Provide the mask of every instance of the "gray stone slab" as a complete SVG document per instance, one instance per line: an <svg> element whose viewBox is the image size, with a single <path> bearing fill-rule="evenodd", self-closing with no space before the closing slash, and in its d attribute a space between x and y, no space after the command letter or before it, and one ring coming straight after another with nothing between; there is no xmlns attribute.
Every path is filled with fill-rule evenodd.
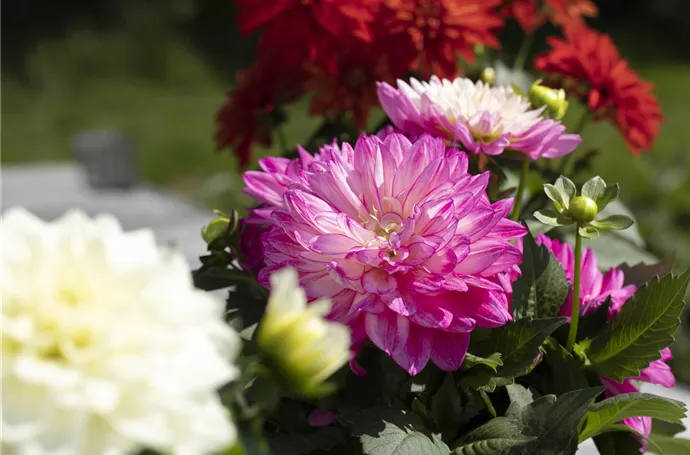
<svg viewBox="0 0 690 455"><path fill-rule="evenodd" d="M201 227L213 217L212 212L196 208L177 198L144 186L138 186L131 190L94 190L87 185L84 174L79 167L72 164L41 164L37 165L3 166L1 174L2 185L2 210L14 206L22 206L45 220L53 220L71 208L78 208L93 216L100 213L108 213L117 217L126 230L152 228L160 244L172 244L185 255L193 266L198 265L198 258L205 250L205 245L199 234Z"/></svg>

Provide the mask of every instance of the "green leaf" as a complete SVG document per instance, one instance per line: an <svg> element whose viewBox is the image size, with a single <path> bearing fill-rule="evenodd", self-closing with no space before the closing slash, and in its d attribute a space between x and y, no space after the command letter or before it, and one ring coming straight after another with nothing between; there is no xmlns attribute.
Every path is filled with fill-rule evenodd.
<svg viewBox="0 0 690 455"><path fill-rule="evenodd" d="M686 412L685 405L681 402L646 393L629 393L608 398L589 407L586 417L586 424L579 436L580 442L604 432L610 431L611 425L615 424L628 417L640 417L644 416L651 417L674 423L680 423Z"/></svg>
<svg viewBox="0 0 690 455"><path fill-rule="evenodd" d="M599 236L599 232L595 227L591 226L582 226L584 227L579 227L578 231L581 236L588 239L593 240L598 238Z"/></svg>
<svg viewBox="0 0 690 455"><path fill-rule="evenodd" d="M620 382L625 378L638 376L641 369L647 367L649 363L660 358L660 350L673 343L673 334L680 322L679 318L683 308L683 297L690 278L690 269L681 276L668 275L661 279L655 278L638 290L613 318L612 323L608 324L604 333L593 339L586 352L594 370L601 375Z"/></svg>
<svg viewBox="0 0 690 455"><path fill-rule="evenodd" d="M268 441L271 449L271 453L275 455L299 455L308 454L318 449L329 450L346 441L347 437L345 430L341 427L330 426L328 427L319 428L309 432L303 433L275 434L268 437Z"/></svg>
<svg viewBox="0 0 690 455"><path fill-rule="evenodd" d="M520 409L519 414L514 408L511 413L518 416L514 421L519 425L523 425L522 432L525 436L535 436L535 440L516 451L511 451L511 455L557 455L564 452L573 454L578 442L578 424L586 412L592 400L601 393L603 387L576 390L568 392L556 399L553 395L543 397Z"/></svg>
<svg viewBox="0 0 690 455"><path fill-rule="evenodd" d="M546 377L547 390L553 394L560 395L569 391L587 388L589 385L581 361L575 357L562 346L553 339L548 339L545 345L545 356L544 360L548 367L548 374ZM567 325L562 327L568 327Z"/></svg>
<svg viewBox="0 0 690 455"><path fill-rule="evenodd" d="M616 267L624 273L625 281L625 285L634 284L632 285L640 286L654 277L659 277L671 273L672 270L676 261L676 254L675 252L660 262L653 264L647 264L640 262L632 266L628 265L628 263L624 263Z"/></svg>
<svg viewBox="0 0 690 455"><path fill-rule="evenodd" d="M556 227L561 226L568 225L572 223L572 219L564 214L559 214L556 210L550 209L543 209L538 211L534 212L533 216L541 222L550 226L554 226Z"/></svg>
<svg viewBox="0 0 690 455"><path fill-rule="evenodd" d="M577 193L577 189L574 183L567 177L560 175L554 185L561 195L564 202L565 208L568 208L571 199L575 197Z"/></svg>
<svg viewBox="0 0 690 455"><path fill-rule="evenodd" d="M617 200L619 195L619 186L617 182L615 184L607 186L602 195L599 199L595 200L597 204L600 213L607 205Z"/></svg>
<svg viewBox="0 0 690 455"><path fill-rule="evenodd" d="M462 367L465 370L470 369L474 367L479 365L483 365L495 371L496 371L498 367L503 365L501 358L501 354L497 352L493 353L486 358L477 356L468 352L463 362Z"/></svg>
<svg viewBox="0 0 690 455"><path fill-rule="evenodd" d="M530 404L534 401L534 396L532 391L519 384L512 384L506 386L506 390L509 396L511 404L516 402L520 407L526 406Z"/></svg>
<svg viewBox="0 0 690 455"><path fill-rule="evenodd" d="M599 306L591 313L585 316L581 316L578 328L577 341L589 338L590 339L594 338L605 330L608 323L608 316L611 304L611 299L609 296L602 305Z"/></svg>
<svg viewBox="0 0 690 455"><path fill-rule="evenodd" d="M669 436L673 436L679 433L684 432L686 428L683 424L671 423L661 420L657 419L653 419L652 427L653 433L660 434L664 434Z"/></svg>
<svg viewBox="0 0 690 455"><path fill-rule="evenodd" d="M643 249L645 248L645 242L640 233L637 225L633 225L628 229L620 231L609 231L622 240L629 242ZM635 214L624 204L619 199L610 203L604 210L600 210L599 215L603 217L615 214L620 214L625 215L635 220Z"/></svg>
<svg viewBox="0 0 690 455"><path fill-rule="evenodd" d="M459 441L453 451L453 455L499 455L507 453L508 449L520 446L533 441L536 437L530 437L520 434L520 428L515 423L504 417L497 417L467 434Z"/></svg>
<svg viewBox="0 0 690 455"><path fill-rule="evenodd" d="M537 318L556 316L567 297L570 291L570 285L560 264L553 255L545 246L537 244L529 232L523 239L523 258L520 267L522 273L513 285L513 299L512 303L513 313L516 318L521 318L531 316Z"/></svg>
<svg viewBox="0 0 690 455"><path fill-rule="evenodd" d="M599 435L593 438L600 455L635 455L640 453L641 449L641 443L634 437L632 433L626 432L612 432Z"/></svg>
<svg viewBox="0 0 690 455"><path fill-rule="evenodd" d="M607 217L590 222L591 225L599 229L604 230L623 230L628 228L634 224L634 220L628 216L624 215L616 214L618 215L611 215Z"/></svg>
<svg viewBox="0 0 690 455"><path fill-rule="evenodd" d="M535 365L537 359L540 354L542 345L549 335L566 321L566 318L554 318L540 319L524 318L486 332L490 337L483 339L478 339L482 335L473 338L469 350L475 355L486 358L496 353L500 353L503 364L494 371L487 367L477 366L461 376L461 381L473 389L485 391L493 391L495 387L512 383L514 378L528 373Z"/></svg>
<svg viewBox="0 0 690 455"><path fill-rule="evenodd" d="M586 182L583 186L581 192L582 196L588 197L595 201L598 205L598 201L604 196L607 186L604 180L600 176L595 176Z"/></svg>
<svg viewBox="0 0 690 455"><path fill-rule="evenodd" d="M672 436L652 432L649 438L651 443L648 449L649 452L656 453L660 455L686 455L690 453L690 439L677 438Z"/></svg>
<svg viewBox="0 0 690 455"><path fill-rule="evenodd" d="M463 403L458 388L455 383L453 375L449 373L446 376L440 388L432 398L431 405L434 422L437 430L444 434L456 431L463 422Z"/></svg>
<svg viewBox="0 0 690 455"><path fill-rule="evenodd" d="M380 407L376 407L361 411L354 416L352 431L354 436L360 439L364 454L371 455L414 455L418 454L439 455L448 455L450 450L437 435L431 435L427 433L421 419L414 413L402 410Z"/></svg>
<svg viewBox="0 0 690 455"><path fill-rule="evenodd" d="M555 186L547 183L548 184L544 184L544 191L547 196L554 204L558 213L562 213L567 207L565 200L559 189Z"/></svg>

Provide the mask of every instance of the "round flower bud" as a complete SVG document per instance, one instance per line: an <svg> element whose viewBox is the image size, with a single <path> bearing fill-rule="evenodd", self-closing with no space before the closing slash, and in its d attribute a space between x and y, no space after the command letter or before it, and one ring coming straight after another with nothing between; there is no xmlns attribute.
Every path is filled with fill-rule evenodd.
<svg viewBox="0 0 690 455"><path fill-rule="evenodd" d="M257 344L270 363L294 392L304 397L319 397L331 391L331 385L324 382L328 377L349 361L350 336L349 329L344 325L326 320L324 316L330 312L331 306L329 300L318 300L307 305L305 291L299 287L297 272L289 267L270 275L271 294L263 317L259 324L257 335Z"/></svg>
<svg viewBox="0 0 690 455"><path fill-rule="evenodd" d="M493 68L489 67L485 67L481 73L480 78L483 82L489 85L494 85L496 82L496 72Z"/></svg>
<svg viewBox="0 0 690 455"><path fill-rule="evenodd" d="M571 200L568 209L568 211L575 221L583 223L587 223L594 220L598 212L598 206L594 200L585 196L577 196Z"/></svg>
<svg viewBox="0 0 690 455"><path fill-rule="evenodd" d="M557 90L539 84L542 82L538 80L531 86L528 97L531 103L534 108L545 106L548 113L552 119L559 120L563 118L568 108L568 103L566 100L566 92L562 89Z"/></svg>
<svg viewBox="0 0 690 455"><path fill-rule="evenodd" d="M218 239L224 236L228 229L229 223L229 218L220 217L211 221L208 225L203 227L201 231L201 235L204 241L209 244Z"/></svg>

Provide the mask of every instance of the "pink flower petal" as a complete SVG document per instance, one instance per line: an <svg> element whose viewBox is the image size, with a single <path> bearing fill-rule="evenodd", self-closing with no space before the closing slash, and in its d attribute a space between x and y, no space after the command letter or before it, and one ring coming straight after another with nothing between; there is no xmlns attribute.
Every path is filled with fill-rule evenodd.
<svg viewBox="0 0 690 455"><path fill-rule="evenodd" d="M459 369L465 357L469 345L470 337L470 333L450 333L435 331L433 336L432 348L430 358L442 370L451 372Z"/></svg>
<svg viewBox="0 0 690 455"><path fill-rule="evenodd" d="M379 295L383 294L387 294L394 291L397 287L397 283L394 277L387 273L384 269L372 268L363 274L361 280L362 286L366 292L367 292Z"/></svg>

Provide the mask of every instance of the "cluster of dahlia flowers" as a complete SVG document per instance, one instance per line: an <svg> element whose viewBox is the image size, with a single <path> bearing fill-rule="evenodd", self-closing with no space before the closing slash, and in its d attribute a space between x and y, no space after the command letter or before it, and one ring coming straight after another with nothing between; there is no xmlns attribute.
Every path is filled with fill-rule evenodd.
<svg viewBox="0 0 690 455"><path fill-rule="evenodd" d="M371 108L377 105L376 83L394 84L398 79L439 77L451 80L457 76L479 74L486 62L496 58L494 52L501 47L506 22L515 20L525 33L525 42L513 66L519 71L527 62L534 32L546 23L552 23L562 35L547 38L551 50L537 57L533 69L544 74L549 85L565 87L568 95L583 101L591 112L590 121L609 120L619 129L627 145L636 154L651 147L662 120L658 103L651 93L651 85L640 78L620 55L609 36L589 29L584 19L598 15L596 5L589 0L278 0L267 3L260 0L237 0L237 23L243 36L259 35L256 61L248 68L239 72L237 81L217 115L216 144L218 149L231 148L243 167L251 161L253 145L271 148L277 128L285 119L282 107L306 95L310 96L309 115L323 117L326 124L341 122L356 134L367 129ZM518 136L530 131L529 137L506 139L504 129L494 113L486 118L471 118L485 88L477 87L476 101L454 106L443 123L453 123L447 134L462 134L465 142L476 143L473 133L492 139L492 144L476 147L486 153L494 153L510 144L521 150L538 148L534 141L544 145L544 124L535 125L535 118L519 103L511 104L509 116L519 129L511 132ZM428 112L417 104L424 93L431 90L414 86L405 92L422 112L422 119L446 114ZM469 132L455 124L459 115L473 125ZM562 146L541 152L555 155L564 150ZM525 79L522 72L515 79Z"/></svg>
<svg viewBox="0 0 690 455"><path fill-rule="evenodd" d="M259 33L257 62L243 73L217 116L217 144L233 148L243 166L250 162L252 145L271 146L274 133L282 136L283 154L259 159L259 170L244 171L245 193L254 200L246 217L222 213L200 232L209 249L193 273L179 254L157 246L150 232L124 232L111 216L88 217L76 211L48 224L21 210L9 210L2 216L2 451L20 454L123 454L155 451L185 455L266 453L461 454L574 454L578 443L593 439L602 454L659 450L660 443L687 444L659 431L653 419L681 424L686 404L638 391L639 381L673 388L676 380L668 364L690 272L674 276L666 263L600 269L594 249L634 223L616 203L620 188L594 176L580 187L562 175L552 186L555 159L564 174L586 121L611 120L634 152L651 147L662 117L649 85L628 67L607 36L586 28L585 19L598 13L589 0L236 0L242 34ZM502 82L491 68L472 66L477 53L500 46L499 32L508 19L515 19L529 37L545 22L558 26L564 37L550 37L551 50L534 60L545 78L521 88L512 75ZM312 137L291 151L283 134L284 106L313 91L310 114L326 117ZM561 121L568 107L567 97L585 104L585 114L573 132ZM370 106L380 105L387 121L366 133ZM519 70L530 50L524 45L513 67ZM226 303L202 291L228 290ZM544 195L530 184L541 177ZM583 249L583 238L595 243Z"/></svg>

